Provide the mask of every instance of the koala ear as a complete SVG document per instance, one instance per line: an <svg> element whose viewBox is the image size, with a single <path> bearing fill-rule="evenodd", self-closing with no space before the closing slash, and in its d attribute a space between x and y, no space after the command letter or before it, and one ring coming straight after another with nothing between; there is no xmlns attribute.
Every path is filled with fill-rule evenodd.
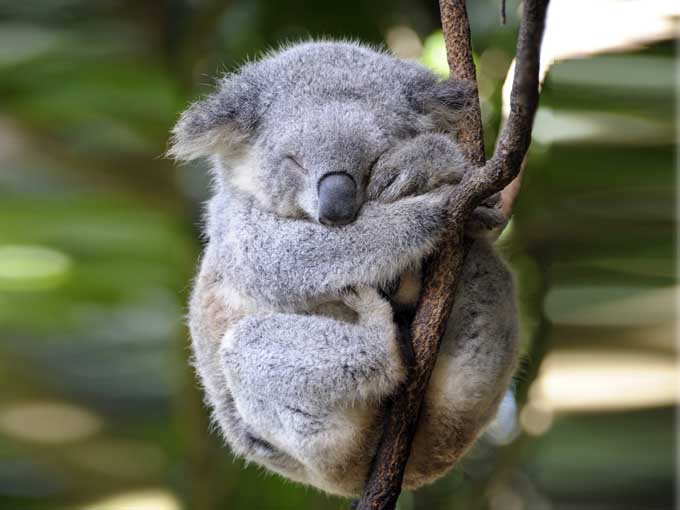
<svg viewBox="0 0 680 510"><path fill-rule="evenodd" d="M465 81L449 79L444 81L429 80L415 85L409 97L412 106L421 113L431 115L436 125L442 129L449 130L454 127L470 104L472 93L471 84Z"/></svg>
<svg viewBox="0 0 680 510"><path fill-rule="evenodd" d="M218 92L192 104L181 116L172 132L171 144L168 155L177 159L187 161L231 150L246 142L256 127L262 113L259 88L247 77L241 74L227 76L221 80Z"/></svg>

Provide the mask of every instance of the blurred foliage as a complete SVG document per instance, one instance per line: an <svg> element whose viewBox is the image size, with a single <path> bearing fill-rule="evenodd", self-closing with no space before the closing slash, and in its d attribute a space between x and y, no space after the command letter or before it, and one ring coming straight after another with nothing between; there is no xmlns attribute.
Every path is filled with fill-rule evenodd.
<svg viewBox="0 0 680 510"><path fill-rule="evenodd" d="M396 26L422 49L424 63L445 74L446 68L436 2L412 0L350 0L342 3L299 0L33 1L0 0L0 396L0 508L192 509L245 508L306 509L339 508L347 504L284 481L233 458L209 427L188 359L185 301L199 254L200 205L209 187L201 164L178 168L162 157L173 121L191 99L205 92L218 74L284 41L320 36L352 38L377 43L390 40ZM400 499L400 509L668 509L673 504L673 410L669 402L630 401L621 407L538 411L534 400L541 361L555 353L613 353L632 361L620 369L635 384L648 354L673 365L675 269L673 230L675 206L672 46L671 41L633 52L562 63L555 67L545 85L526 179L515 217L499 244L517 272L522 309L525 361L499 421L452 473L434 485ZM499 26L496 1L469 2L489 151L500 123L501 85L512 58L517 15L509 3L508 27ZM600 382L579 391L579 371L566 386L596 398L617 398L617 381L603 365ZM639 389L654 389L642 377Z"/></svg>

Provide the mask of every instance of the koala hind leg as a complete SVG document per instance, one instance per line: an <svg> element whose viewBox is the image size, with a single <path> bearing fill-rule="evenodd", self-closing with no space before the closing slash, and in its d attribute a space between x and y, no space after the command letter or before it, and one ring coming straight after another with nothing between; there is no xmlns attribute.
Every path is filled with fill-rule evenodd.
<svg viewBox="0 0 680 510"><path fill-rule="evenodd" d="M225 336L221 350L221 357L227 381L237 408L244 421L264 440L302 462L312 475L323 477L342 463L357 458L357 437L363 437L372 426L379 399L392 393L406 375L400 354L390 305L374 289L364 288L347 294L342 300L359 315L356 323L350 323L323 316L283 313L249 316L239 321ZM339 488L327 487L332 492L340 492Z"/></svg>
<svg viewBox="0 0 680 510"><path fill-rule="evenodd" d="M466 260L436 365L429 384L405 477L405 487L415 488L431 481L448 471L471 445L494 415L502 397L509 385L518 357L516 308L512 276L488 242L479 239L473 245Z"/></svg>

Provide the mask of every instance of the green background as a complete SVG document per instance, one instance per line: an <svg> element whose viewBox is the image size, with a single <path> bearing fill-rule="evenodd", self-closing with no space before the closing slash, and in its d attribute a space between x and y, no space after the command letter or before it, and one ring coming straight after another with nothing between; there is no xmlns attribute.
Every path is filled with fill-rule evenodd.
<svg viewBox="0 0 680 510"><path fill-rule="evenodd" d="M441 70L445 62L436 1L355 0L324 2L307 0L23 1L0 0L0 509L318 509L347 507L345 502L293 484L233 458L207 423L198 385L187 362L186 300L200 251L199 224L208 185L204 164L177 166L163 157L171 125L190 100L209 90L215 77L281 42L320 36L351 38L381 44L396 37L413 43L426 64ZM515 381L516 405L509 398L504 418L446 478L416 493L403 494L400 509L578 510L671 509L674 501L674 412L671 396L655 400L649 395L667 390L675 358L675 301L674 42L662 41L643 47L555 65L545 84L524 186L513 221L498 244L516 271L522 308L524 361ZM508 26L500 26L497 1L469 1L489 151L500 123L501 85L511 61L518 19L515 2L508 2ZM545 358L544 368L562 369L558 392L547 410L539 405L536 377Z"/></svg>

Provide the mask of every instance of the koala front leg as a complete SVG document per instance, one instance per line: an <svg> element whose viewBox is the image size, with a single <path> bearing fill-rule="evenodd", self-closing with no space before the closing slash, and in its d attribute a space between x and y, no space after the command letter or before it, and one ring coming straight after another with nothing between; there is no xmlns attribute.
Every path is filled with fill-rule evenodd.
<svg viewBox="0 0 680 510"><path fill-rule="evenodd" d="M466 172L477 171L464 157L450 136L440 133L426 133L405 141L393 149L386 152L378 161L373 171L367 190L368 199L389 203L406 197L431 192L441 186L459 184ZM497 206L501 195L495 194L488 198L480 207L476 208L471 219L466 226L466 234L474 238L480 237L493 229L503 226L507 221Z"/></svg>
<svg viewBox="0 0 680 510"><path fill-rule="evenodd" d="M403 199L390 204L371 202L365 204L355 222L341 227L329 227L310 221L289 219L262 210L250 203L234 198L221 210L216 208L209 216L228 223L215 228L214 240L223 260L220 266L227 279L238 286L238 290L257 301L288 309L296 309L314 300L327 301L337 295L344 288L354 286L379 286L394 279L399 274L418 262L432 251L443 230L450 189L443 187L437 191ZM236 233L230 236L222 235L224 231Z"/></svg>
<svg viewBox="0 0 680 510"><path fill-rule="evenodd" d="M450 136L440 133L426 133L404 141L394 148L386 152L378 161L373 170L367 190L368 199L391 202L407 196L429 192L444 184L458 184L466 172L473 168L465 159L455 143Z"/></svg>
<svg viewBox="0 0 680 510"><path fill-rule="evenodd" d="M240 415L263 439L312 467L319 464L335 442L335 436L347 434L347 426L338 426L340 410L354 403L376 400L390 394L405 377L390 306L374 289L364 288L344 296L344 302L358 313L358 323L341 322L324 316L277 313L247 317L238 322L223 339L221 356L228 384Z"/></svg>

